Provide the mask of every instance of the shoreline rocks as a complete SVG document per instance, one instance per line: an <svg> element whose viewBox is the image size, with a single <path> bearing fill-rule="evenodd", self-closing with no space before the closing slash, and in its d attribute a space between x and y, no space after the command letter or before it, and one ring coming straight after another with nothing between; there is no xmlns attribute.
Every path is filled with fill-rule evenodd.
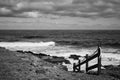
<svg viewBox="0 0 120 80"><path fill-rule="evenodd" d="M71 64L69 60L67 60L63 57L59 57L55 56L57 57L53 56L55 57L51 56L53 57L45 59L43 60L56 64L62 64L64 62L66 64Z"/></svg>
<svg viewBox="0 0 120 80"><path fill-rule="evenodd" d="M103 67L106 69L120 69L120 65L104 65Z"/></svg>
<svg viewBox="0 0 120 80"><path fill-rule="evenodd" d="M42 53L37 54L30 51L22 51L19 50L15 52L25 53L23 54L28 53L29 55L29 53L42 59L48 62L50 62L56 64L62 64L64 62L66 64L71 64L69 60L68 60L63 57L52 56Z"/></svg>
<svg viewBox="0 0 120 80"><path fill-rule="evenodd" d="M82 56L79 55L73 54L68 57L71 58L75 60L80 60L78 59Z"/></svg>

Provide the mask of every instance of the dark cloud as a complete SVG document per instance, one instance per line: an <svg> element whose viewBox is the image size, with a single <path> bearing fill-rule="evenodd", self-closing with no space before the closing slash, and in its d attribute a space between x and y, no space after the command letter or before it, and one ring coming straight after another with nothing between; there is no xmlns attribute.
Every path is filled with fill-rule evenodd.
<svg viewBox="0 0 120 80"><path fill-rule="evenodd" d="M120 11L120 0L0 0L0 16L11 16L9 15L14 16L22 16L26 17L24 16L30 17L31 14L31 17L33 13L33 16L37 15L36 18L38 15L38 18L40 14L52 14L64 16L79 17L106 17L104 18L111 17L119 17Z"/></svg>

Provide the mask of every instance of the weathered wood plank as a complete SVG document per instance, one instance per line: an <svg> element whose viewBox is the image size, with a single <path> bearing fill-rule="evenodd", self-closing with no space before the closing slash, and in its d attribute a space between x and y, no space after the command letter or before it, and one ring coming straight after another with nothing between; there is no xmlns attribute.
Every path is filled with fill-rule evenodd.
<svg viewBox="0 0 120 80"><path fill-rule="evenodd" d="M88 59L87 61L88 57L88 54L86 54L86 74L88 72L87 67L88 69Z"/></svg>
<svg viewBox="0 0 120 80"><path fill-rule="evenodd" d="M98 64L94 64L96 65L93 65L87 68L87 70L90 70L98 67Z"/></svg>
<svg viewBox="0 0 120 80"><path fill-rule="evenodd" d="M87 53L85 58L87 58L85 60L81 62L79 59L78 64L75 64L74 62L73 67L74 68L73 71L76 71L76 69L79 73L81 69L81 65L85 64L86 62L86 73L90 70L96 68L98 68L98 72L96 73L100 74L101 70L101 58L100 53L101 55L101 50L99 46L98 47L97 51L94 51L96 52L92 55L88 56L88 55ZM88 62L94 59L94 58L98 58L98 63L89 67Z"/></svg>

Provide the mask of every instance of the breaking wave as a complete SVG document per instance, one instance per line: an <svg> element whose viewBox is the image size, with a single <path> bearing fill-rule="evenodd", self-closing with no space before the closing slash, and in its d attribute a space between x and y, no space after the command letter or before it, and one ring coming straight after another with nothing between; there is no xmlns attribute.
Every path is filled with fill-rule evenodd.
<svg viewBox="0 0 120 80"><path fill-rule="evenodd" d="M51 46L55 46L55 42L51 41L49 42L0 42L0 47L4 47L8 49L11 48L24 48L27 47L25 48L29 47L27 48L34 47L40 47Z"/></svg>

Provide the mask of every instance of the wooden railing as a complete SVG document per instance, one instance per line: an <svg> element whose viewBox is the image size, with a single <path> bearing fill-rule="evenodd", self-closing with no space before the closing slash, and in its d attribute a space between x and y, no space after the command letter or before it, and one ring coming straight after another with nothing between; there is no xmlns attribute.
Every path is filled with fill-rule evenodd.
<svg viewBox="0 0 120 80"><path fill-rule="evenodd" d="M80 59L77 64L75 62L73 65L73 71L76 72L80 72L81 70L81 65L86 64L86 70L85 68L87 74L88 72L88 71L92 69L97 68L97 74L99 75L101 72L101 50L99 46L98 47L98 48L92 55L88 56L88 53L87 55L86 53L85 60L81 61ZM90 63L88 62L94 59L97 58L97 64L90 66L89 65L88 63Z"/></svg>

